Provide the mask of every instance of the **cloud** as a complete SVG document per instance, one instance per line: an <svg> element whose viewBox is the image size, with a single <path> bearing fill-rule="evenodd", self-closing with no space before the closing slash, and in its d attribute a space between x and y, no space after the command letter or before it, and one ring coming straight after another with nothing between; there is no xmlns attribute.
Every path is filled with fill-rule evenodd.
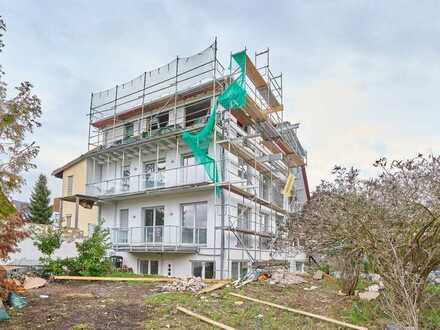
<svg viewBox="0 0 440 330"><path fill-rule="evenodd" d="M299 135L309 154L308 171L312 187L328 176L333 164L359 167L366 175L370 175L369 165L377 158L384 155L393 158L409 157L419 152L436 152L440 134L436 124L440 120L438 94L440 83L440 45L437 41L440 30L440 22L437 18L440 3L435 1L414 2L328 1L277 1L276 5L265 1L228 1L218 2L184 1L125 1L83 1L70 2L30 1L9 1L4 4L4 15L8 25L5 50L0 56L0 61L7 74L6 78L11 88L23 80L31 81L43 103L43 127L32 136L42 147L37 160L38 169L27 175L28 185L16 198L26 199L39 172L48 173L87 150L87 116L91 92L108 88L170 61L177 55L186 56L205 48L217 36L219 40L219 54L224 63L228 62L229 54L246 46L250 53L270 47L273 72L282 71L286 117L292 121L301 123ZM51 177L49 182L54 196L60 194L60 181Z"/></svg>

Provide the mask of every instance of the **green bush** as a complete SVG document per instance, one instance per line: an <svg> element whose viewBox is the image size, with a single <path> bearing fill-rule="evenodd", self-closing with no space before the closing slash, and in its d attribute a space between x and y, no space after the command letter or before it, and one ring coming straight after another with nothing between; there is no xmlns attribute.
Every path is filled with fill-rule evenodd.
<svg viewBox="0 0 440 330"><path fill-rule="evenodd" d="M33 228L33 234L34 244L42 254L49 258L51 257L55 250L59 249L62 243L62 235L63 233L61 229L55 229L50 226L42 228Z"/></svg>
<svg viewBox="0 0 440 330"><path fill-rule="evenodd" d="M92 236L79 243L76 243L76 247L78 252L77 263L78 268L77 270L80 275L87 276L99 276L108 272L111 268L111 263L106 257L106 252L109 247L109 231L102 228L102 222L100 222L95 227Z"/></svg>

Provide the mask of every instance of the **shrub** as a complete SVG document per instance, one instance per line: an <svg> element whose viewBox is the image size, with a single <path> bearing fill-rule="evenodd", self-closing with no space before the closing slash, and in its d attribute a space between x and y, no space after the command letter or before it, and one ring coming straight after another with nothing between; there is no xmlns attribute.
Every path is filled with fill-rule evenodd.
<svg viewBox="0 0 440 330"><path fill-rule="evenodd" d="M76 247L78 252L77 263L79 274L85 276L99 276L108 272L111 267L111 262L106 258L106 252L109 247L109 241L108 243L109 234L108 230L102 227L102 222L100 222L95 227L92 236L86 239L80 243L76 243Z"/></svg>

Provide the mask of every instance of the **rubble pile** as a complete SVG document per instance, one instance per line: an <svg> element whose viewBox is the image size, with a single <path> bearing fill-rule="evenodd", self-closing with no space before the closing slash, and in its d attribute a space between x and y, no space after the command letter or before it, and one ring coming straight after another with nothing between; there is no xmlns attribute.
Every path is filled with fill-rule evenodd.
<svg viewBox="0 0 440 330"><path fill-rule="evenodd" d="M165 291L186 291L197 292L209 286L205 283L203 281L200 277L192 277L194 278L181 279L177 279L171 283L162 286L162 290Z"/></svg>
<svg viewBox="0 0 440 330"><path fill-rule="evenodd" d="M271 284L292 285L304 283L308 282L307 281L297 273L288 272L285 268L280 268L273 271L272 270L270 281Z"/></svg>
<svg viewBox="0 0 440 330"><path fill-rule="evenodd" d="M27 299L19 295L20 294L33 289L45 286L48 281L40 277L36 276L34 272L29 271L24 267L19 267L2 265L0 268L0 321L8 320L10 318L6 310L6 304L14 308L19 309L24 308L27 304Z"/></svg>

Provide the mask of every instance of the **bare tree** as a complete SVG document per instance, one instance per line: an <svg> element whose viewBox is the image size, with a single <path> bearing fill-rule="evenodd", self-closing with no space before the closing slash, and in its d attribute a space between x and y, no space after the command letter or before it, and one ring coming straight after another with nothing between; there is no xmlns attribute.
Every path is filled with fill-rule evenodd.
<svg viewBox="0 0 440 330"><path fill-rule="evenodd" d="M358 170L336 167L332 173L336 176L332 182L322 182L301 215L293 219L290 224L290 230L304 238L305 247L309 253L318 253L338 256L344 260L342 274L345 292L351 294L357 281L361 262L365 257L382 277L385 284L385 309L393 319L405 326L418 328L418 312L424 301L424 293L429 273L440 265L440 157L419 155L413 159L388 162L384 159L377 160L374 166L380 171L377 177L366 180L360 179Z"/></svg>

